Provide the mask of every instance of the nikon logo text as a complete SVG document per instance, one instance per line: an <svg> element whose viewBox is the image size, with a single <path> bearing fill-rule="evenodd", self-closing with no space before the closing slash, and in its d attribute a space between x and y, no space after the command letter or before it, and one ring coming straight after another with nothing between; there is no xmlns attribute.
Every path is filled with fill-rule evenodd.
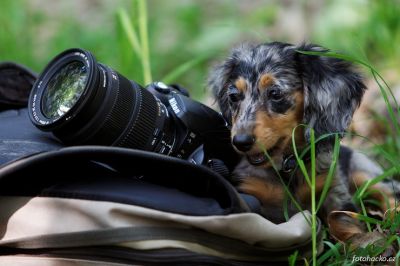
<svg viewBox="0 0 400 266"><path fill-rule="evenodd" d="M169 98L169 102L173 110L176 114L178 114L182 111L179 108L178 104L175 98L171 98L170 100Z"/></svg>

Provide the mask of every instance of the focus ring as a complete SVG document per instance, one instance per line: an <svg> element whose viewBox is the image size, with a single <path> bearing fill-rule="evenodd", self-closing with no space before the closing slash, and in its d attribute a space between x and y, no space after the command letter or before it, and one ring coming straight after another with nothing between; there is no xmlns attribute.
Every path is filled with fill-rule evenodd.
<svg viewBox="0 0 400 266"><path fill-rule="evenodd" d="M151 93L143 88L138 87L134 89L137 93L136 107L137 113L132 115L137 119L132 119L131 123L124 136L116 145L129 148L142 149L146 149L148 142L152 139L152 135L154 131L158 110L158 106L156 101Z"/></svg>

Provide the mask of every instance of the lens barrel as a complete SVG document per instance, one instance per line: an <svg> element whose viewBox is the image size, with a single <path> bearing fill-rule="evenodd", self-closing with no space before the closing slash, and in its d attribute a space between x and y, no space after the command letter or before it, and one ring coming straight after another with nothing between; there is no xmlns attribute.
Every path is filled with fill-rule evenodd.
<svg viewBox="0 0 400 266"><path fill-rule="evenodd" d="M118 146L153 151L169 155L173 147L175 140L173 128L165 106L148 91L136 83L127 79L109 67L97 62L93 55L85 50L76 48L65 51L53 59L44 70L34 85L29 100L29 115L35 126L42 130L50 131L63 142L69 145L85 145L90 144L97 145Z"/></svg>

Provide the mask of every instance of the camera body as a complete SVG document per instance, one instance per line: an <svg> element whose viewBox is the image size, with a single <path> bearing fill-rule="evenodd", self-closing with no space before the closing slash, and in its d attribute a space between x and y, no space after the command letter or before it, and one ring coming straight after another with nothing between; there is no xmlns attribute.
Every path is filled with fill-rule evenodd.
<svg viewBox="0 0 400 266"><path fill-rule="evenodd" d="M167 113L173 121L174 128L176 137L171 150L170 147L161 148L160 153L168 151L167 155L185 159L197 164L204 164L211 158L220 158L230 162L232 158L228 159L229 154L235 154L229 140L230 138L230 131L229 126L221 114L206 106L189 98L189 95L186 90L178 85L174 85L168 86L161 82L154 82L145 88L154 95L163 105L167 107Z"/></svg>
<svg viewBox="0 0 400 266"><path fill-rule="evenodd" d="M68 145L96 145L115 146L145 150L185 159L197 164L207 164L210 159L218 159L222 161L230 168L237 158L230 141L230 130L228 124L221 114L199 102L192 100L183 88L176 85L168 86L160 82L151 83L145 89L133 81L126 78L108 66L97 62L91 53L82 49L76 48L64 51L53 59L46 67L37 80L32 89L28 105L29 115L34 125L43 131L51 131L59 140Z"/></svg>

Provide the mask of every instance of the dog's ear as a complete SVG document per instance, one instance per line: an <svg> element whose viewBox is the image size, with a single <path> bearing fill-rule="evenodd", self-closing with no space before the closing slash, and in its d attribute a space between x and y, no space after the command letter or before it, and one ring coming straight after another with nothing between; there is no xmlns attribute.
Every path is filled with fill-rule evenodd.
<svg viewBox="0 0 400 266"><path fill-rule="evenodd" d="M314 129L316 136L320 136L327 133L339 133L342 137L351 122L354 112L360 104L363 95L366 88L363 83L361 75L356 71L350 62L335 58L321 55L310 55L298 53L299 63L299 69L303 81L304 91L304 123ZM297 48L298 51L308 51L327 52L328 50L312 44L304 44ZM306 130L306 140L309 140L310 134L310 130Z"/></svg>
<svg viewBox="0 0 400 266"><path fill-rule="evenodd" d="M228 96L226 90L226 88L229 78L231 72L234 67L233 61L228 59L222 64L217 66L212 69L209 75L208 84L208 88L212 91L214 98L217 102L221 112L223 116L227 122L231 123L231 112L229 107Z"/></svg>
<svg viewBox="0 0 400 266"><path fill-rule="evenodd" d="M249 44L242 44L232 50L229 56L225 61L213 68L209 74L208 83L208 88L212 90L213 95L216 100L223 115L227 122L231 123L231 113L228 100L227 89L234 76L237 66L242 62L249 58L249 55L254 47L253 45Z"/></svg>

